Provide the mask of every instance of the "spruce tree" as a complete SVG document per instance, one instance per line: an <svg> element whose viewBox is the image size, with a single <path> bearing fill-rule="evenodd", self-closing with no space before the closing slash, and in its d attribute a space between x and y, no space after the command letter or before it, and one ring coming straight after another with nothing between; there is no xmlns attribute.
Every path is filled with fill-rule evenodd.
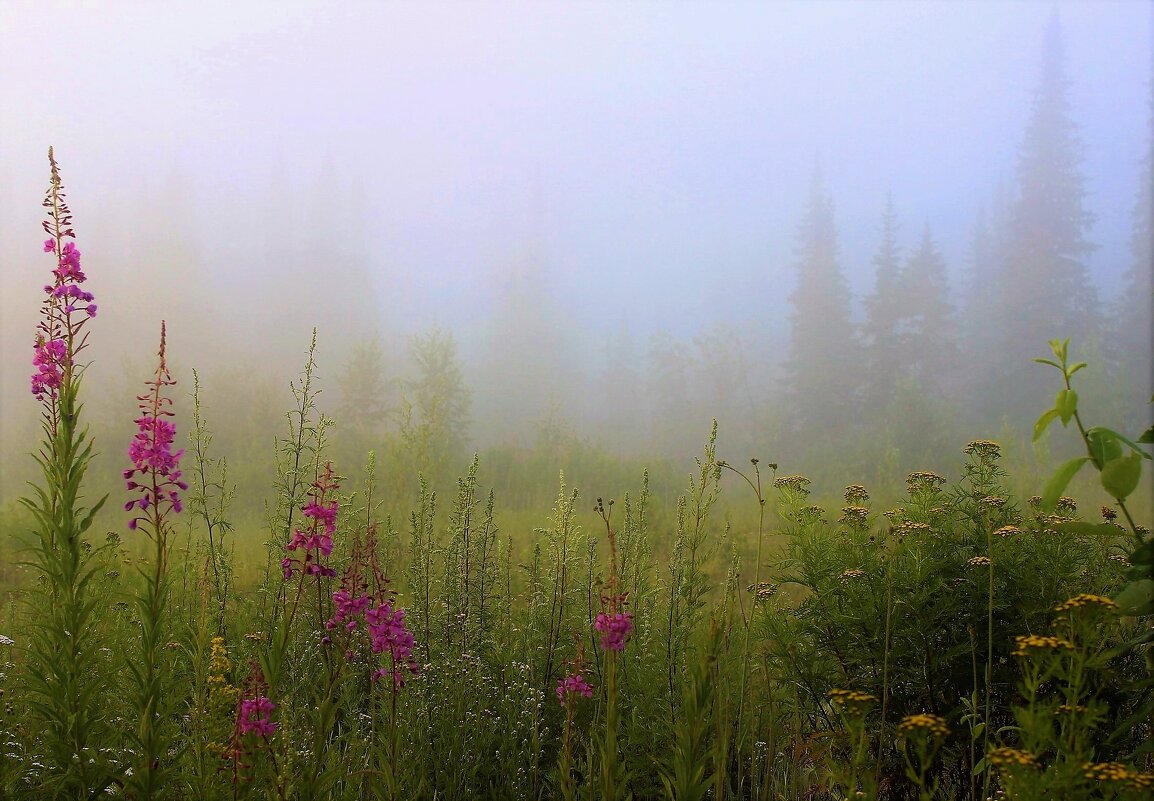
<svg viewBox="0 0 1154 801"><path fill-rule="evenodd" d="M1154 63L1152 63L1148 149L1141 167L1139 186L1135 204L1130 243L1130 262L1123 279L1123 291L1118 305L1112 341L1124 377L1123 385L1133 397L1127 401L1142 403L1149 400L1154 390Z"/></svg>
<svg viewBox="0 0 1154 801"><path fill-rule="evenodd" d="M1060 21L1055 11L1046 29L1040 77L1018 159L1015 194L1007 223L1007 238L996 303L998 331L983 394L992 405L986 413L1030 416L1049 396L1048 376L1032 367L1031 358L1043 352L1048 339L1070 337L1079 351L1093 346L1100 327L1099 301L1084 260L1095 248L1086 238L1093 219L1084 204L1085 192L1077 130L1070 113L1070 81L1066 75L1064 42Z"/></svg>
<svg viewBox="0 0 1154 801"><path fill-rule="evenodd" d="M798 229L797 282L791 296L789 355L786 364L787 394L791 415L803 430L819 426L837 431L846 427L858 398L861 367L855 330L850 315L851 295L839 262L837 233L832 200L826 191L819 171L815 170L806 210Z"/></svg>
<svg viewBox="0 0 1154 801"><path fill-rule="evenodd" d="M892 399L894 387L901 372L904 357L898 335L897 326L901 311L901 250L898 240L899 223L892 196L887 196L881 224L881 239L872 260L875 271L874 291L864 300L865 318L862 331L868 369L864 400L871 412L883 408Z"/></svg>
<svg viewBox="0 0 1154 801"><path fill-rule="evenodd" d="M918 247L910 256L902 273L899 295L902 310L897 328L897 333L904 357L903 374L916 380L922 391L930 395L943 396L949 388L948 381L952 368L957 362L957 328L953 307L950 300L946 264L934 241L930 227L926 222Z"/></svg>

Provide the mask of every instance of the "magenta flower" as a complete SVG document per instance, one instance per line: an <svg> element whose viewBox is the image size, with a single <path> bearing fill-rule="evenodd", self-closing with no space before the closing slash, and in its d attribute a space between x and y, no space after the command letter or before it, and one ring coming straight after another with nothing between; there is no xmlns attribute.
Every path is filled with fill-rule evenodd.
<svg viewBox="0 0 1154 801"><path fill-rule="evenodd" d="M593 689L587 682L583 674L579 672L558 680L556 692L560 704L564 706L578 694L590 699L593 694Z"/></svg>
<svg viewBox="0 0 1154 801"><path fill-rule="evenodd" d="M180 512L182 507L179 491L187 490L188 486L182 479L179 463L184 449L173 452L172 448L176 432L175 425L166 419L174 415L168 408L173 401L165 395L164 388L175 384L168 371L165 359L165 325L162 321L158 366L154 378L146 384L152 389L149 394L138 396L141 416L135 420L138 430L129 445L128 455L133 467L122 472L127 489L141 496L126 502L124 510L140 509L141 515L130 520L128 527L134 531L146 512L154 529L153 534L159 537L165 511Z"/></svg>
<svg viewBox="0 0 1154 801"><path fill-rule="evenodd" d="M53 179L43 204L51 211L43 226L50 237L44 241L43 251L57 256L52 284L44 286L46 297L43 303L34 348L33 366L36 370L31 377L31 392L40 401L54 407L61 393L70 385L76 356L87 344L83 331L85 323L95 315L97 310L92 293L82 290L78 285L87 280L80 263L81 253L74 242L64 240L76 238L71 226L71 213L65 201L57 165L50 150L49 156Z"/></svg>
<svg viewBox="0 0 1154 801"><path fill-rule="evenodd" d="M59 389L63 380L64 370L68 360L67 344L62 338L39 342L35 347L35 352L33 364L37 369L31 379L32 392L37 399L43 401L46 395L51 396Z"/></svg>
<svg viewBox="0 0 1154 801"><path fill-rule="evenodd" d="M374 654L386 653L390 658L390 666L376 671L373 675L374 680L388 678L392 680L394 687L403 687L405 672L415 675L419 670L419 666L411 655L416 641L404 622L404 610L392 608L390 603L386 602L365 611L365 620L369 633L371 648Z"/></svg>
<svg viewBox="0 0 1154 801"><path fill-rule="evenodd" d="M608 613L599 613L595 619L594 628L601 634L600 643L602 650L623 651L624 647L632 632L632 615L628 612Z"/></svg>
<svg viewBox="0 0 1154 801"><path fill-rule="evenodd" d="M336 501L326 502L327 495L339 488L332 471L331 463L326 463L325 472L313 483L312 498L301 510L303 515L311 520L306 532L296 528L285 547L288 554L281 562L283 577L287 581L299 570L304 576L336 577L336 570L321 563L321 557L331 556L338 506ZM297 551L303 552L303 556L296 556Z"/></svg>
<svg viewBox="0 0 1154 801"><path fill-rule="evenodd" d="M277 728L277 724L271 721L271 715L277 706L267 697L262 696L240 700L237 722L238 731L242 734L254 733L260 737L267 737L273 734Z"/></svg>

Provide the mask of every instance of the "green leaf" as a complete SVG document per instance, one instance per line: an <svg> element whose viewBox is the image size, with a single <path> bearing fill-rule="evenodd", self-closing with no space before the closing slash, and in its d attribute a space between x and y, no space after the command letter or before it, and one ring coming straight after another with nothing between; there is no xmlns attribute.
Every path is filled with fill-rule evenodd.
<svg viewBox="0 0 1154 801"><path fill-rule="evenodd" d="M1077 410L1078 396L1074 390L1064 389L1057 394L1055 409L1060 416L1063 426L1067 426L1070 420Z"/></svg>
<svg viewBox="0 0 1154 801"><path fill-rule="evenodd" d="M972 770L972 775L976 776L984 772L988 769L988 759L985 757L979 760Z"/></svg>
<svg viewBox="0 0 1154 801"><path fill-rule="evenodd" d="M1101 484L1111 496L1121 501L1130 495L1137 487L1141 474L1142 458L1139 453L1133 452L1126 456L1111 460L1104 465L1101 472Z"/></svg>
<svg viewBox="0 0 1154 801"><path fill-rule="evenodd" d="M1088 366L1086 362L1079 362L1069 368L1066 374L1067 378L1071 377L1078 371Z"/></svg>
<svg viewBox="0 0 1154 801"><path fill-rule="evenodd" d="M1057 369L1061 370L1061 366L1057 363L1048 359L1040 358L1034 358L1033 361L1055 367Z"/></svg>
<svg viewBox="0 0 1154 801"><path fill-rule="evenodd" d="M1121 614L1129 616L1138 616L1154 613L1154 580L1144 579L1128 583L1114 599L1121 608Z"/></svg>
<svg viewBox="0 0 1154 801"><path fill-rule="evenodd" d="M1136 442L1144 444L1154 444L1154 426L1150 426L1138 439Z"/></svg>
<svg viewBox="0 0 1154 801"><path fill-rule="evenodd" d="M1047 483L1042 494L1042 508L1047 511L1052 511L1058 500L1074 476L1085 463L1091 460L1087 457L1078 457L1061 464Z"/></svg>
<svg viewBox="0 0 1154 801"><path fill-rule="evenodd" d="M1128 557L1129 562L1135 566L1143 565L1154 568L1154 538L1144 543L1132 552Z"/></svg>
<svg viewBox="0 0 1154 801"><path fill-rule="evenodd" d="M1050 424L1058 417L1059 413L1058 408L1052 408L1041 415L1036 422L1034 426L1033 436L1032 440L1036 442L1043 435Z"/></svg>
<svg viewBox="0 0 1154 801"><path fill-rule="evenodd" d="M1101 470L1108 462L1121 456L1122 448L1114 432L1098 427L1093 427L1086 432L1086 439L1096 467Z"/></svg>
<svg viewBox="0 0 1154 801"><path fill-rule="evenodd" d="M1096 435L1121 443L1125 443L1134 451L1140 454L1145 458L1150 459L1152 458L1150 454L1140 447L1138 443L1119 433L1111 429L1100 426L1095 426L1087 431L1087 436Z"/></svg>

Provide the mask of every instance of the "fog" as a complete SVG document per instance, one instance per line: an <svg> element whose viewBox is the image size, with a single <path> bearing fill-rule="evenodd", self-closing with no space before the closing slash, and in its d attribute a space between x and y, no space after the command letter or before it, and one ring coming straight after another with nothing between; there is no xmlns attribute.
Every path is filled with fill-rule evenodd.
<svg viewBox="0 0 1154 801"><path fill-rule="evenodd" d="M509 442L529 447L548 430L636 453L669 454L698 446L716 416L735 447L777 456L799 429L844 436L829 420L793 418L788 410L798 384L789 360L802 228L814 197L828 193L853 324L866 321L887 198L892 200L902 261L915 252L927 226L945 269L960 342L982 325L964 320L966 287L980 281L974 231L980 219L996 230L1018 199L1022 150L1041 78L1048 25L1058 25L1087 226L1082 260L1109 323L1119 302L1150 307L1150 296L1123 299L1135 261L1135 207L1150 190L1152 13L1148 2L963 2L587 3L24 2L0 2L0 357L4 502L27 469L10 466L34 435L36 404L26 391L37 303L52 266L38 247L48 145L55 146L99 316L93 323L93 415L131 414L134 388L149 375L161 318L168 321L170 354L186 379L190 368L249 389L273 410L282 408L316 326L320 372L334 411L344 402L339 377L374 337L380 344L382 423L372 436L387 436L419 393L412 338L450 334L471 400L459 449ZM947 363L940 384L885 401L893 436L879 445L919 459L947 435L1042 411L1053 389L1001 402L989 392L967 401L965 378ZM1112 352L1105 323L1093 354L1138 381L1103 398L1108 410L1129 414L1148 388L1149 350ZM1047 339L1078 331L1028 330L1024 349L1041 357ZM241 397L231 390L206 402L236 421Z"/></svg>

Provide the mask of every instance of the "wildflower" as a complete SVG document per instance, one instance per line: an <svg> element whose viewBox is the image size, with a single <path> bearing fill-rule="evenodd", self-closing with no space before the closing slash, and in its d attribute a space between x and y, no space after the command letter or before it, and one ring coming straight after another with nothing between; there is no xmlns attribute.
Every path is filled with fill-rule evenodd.
<svg viewBox="0 0 1154 801"><path fill-rule="evenodd" d="M579 672L559 679L555 692L561 705L565 706L569 700L578 695L588 698L592 698L593 690L586 680L583 674Z"/></svg>
<svg viewBox="0 0 1154 801"><path fill-rule="evenodd" d="M904 717L899 724L898 731L903 734L912 734L920 732L924 732L936 737L946 737L949 732L945 719L937 715L921 713Z"/></svg>
<svg viewBox="0 0 1154 801"><path fill-rule="evenodd" d="M32 394L42 402L46 395L50 396L61 387L65 369L68 364L69 356L66 343L63 339L39 340L35 346L33 365L38 369L31 379Z"/></svg>
<svg viewBox="0 0 1154 801"><path fill-rule="evenodd" d="M0 635L0 646L7 646L14 645L15 641L9 637L5 635Z"/></svg>
<svg viewBox="0 0 1154 801"><path fill-rule="evenodd" d="M775 479L773 483L774 487L779 490L790 490L801 495L805 496L809 494L807 487L811 482L809 479L799 475L791 475Z"/></svg>
<svg viewBox="0 0 1154 801"><path fill-rule="evenodd" d="M321 557L331 556L338 505L337 501L326 501L328 494L339 488L330 463L326 463L324 472L312 485L311 500L301 508L302 514L311 521L306 532L296 528L285 547L287 554L281 561L282 573L285 580L290 580L299 569L302 576L311 576L335 578L337 574L334 568L321 564ZM303 556L294 555L295 551L303 551Z"/></svg>
<svg viewBox="0 0 1154 801"><path fill-rule="evenodd" d="M986 556L975 556L966 561L966 566L971 568L978 567L987 567L991 566L992 562L990 558Z"/></svg>
<svg viewBox="0 0 1154 801"><path fill-rule="evenodd" d="M908 535L913 534L930 534L931 528L927 523L912 521L903 521L897 525L895 531L899 537L903 538Z"/></svg>
<svg viewBox="0 0 1154 801"><path fill-rule="evenodd" d="M853 505L849 505L842 508L842 516L838 522L851 527L863 527L867 524L869 511L867 507Z"/></svg>
<svg viewBox="0 0 1154 801"><path fill-rule="evenodd" d="M748 592L755 593L756 602L766 602L776 594L778 590L778 586L770 582L761 582L757 585L751 584L746 588Z"/></svg>
<svg viewBox="0 0 1154 801"><path fill-rule="evenodd" d="M1004 506L1007 500L998 496L986 496L979 500L979 505L984 507L998 509Z"/></svg>
<svg viewBox="0 0 1154 801"><path fill-rule="evenodd" d="M1115 610L1119 609L1119 604L1110 598L1088 593L1081 593L1061 603L1054 607L1054 612L1061 613L1077 608L1091 606L1096 606L1106 610Z"/></svg>
<svg viewBox="0 0 1154 801"><path fill-rule="evenodd" d="M916 471L910 473L907 478L907 482L908 490L911 495L916 494L933 492L945 483L945 478L933 472L927 471Z"/></svg>
<svg viewBox="0 0 1154 801"><path fill-rule="evenodd" d="M869 500L869 495L864 486L857 484L846 486L844 497L847 504L852 505L861 505Z"/></svg>
<svg viewBox="0 0 1154 801"><path fill-rule="evenodd" d="M1003 539L1013 537L1021 533L1018 526L1012 525L1007 525L999 528L993 532L994 536Z"/></svg>
<svg viewBox="0 0 1154 801"><path fill-rule="evenodd" d="M987 440L975 440L968 443L962 451L968 455L977 455L979 459L996 459L1000 457L1000 446L995 442Z"/></svg>
<svg viewBox="0 0 1154 801"><path fill-rule="evenodd" d="M1015 637L1016 647L1012 655L1023 657L1029 656L1031 652L1048 651L1073 650L1073 644L1067 640L1053 636L1045 635L1032 635L1022 635Z"/></svg>
<svg viewBox="0 0 1154 801"><path fill-rule="evenodd" d="M1101 506L1101 517L1107 522L1112 522L1116 520L1117 516L1117 511L1109 506Z"/></svg>
<svg viewBox="0 0 1154 801"><path fill-rule="evenodd" d="M141 416L135 420L138 430L129 445L128 455L133 467L122 472L128 490L141 496L124 504L125 512L137 507L142 515L147 514L154 528L159 529L163 519L162 503L177 514L183 509L179 492L189 489L178 466L184 450L171 451L176 432L175 425L165 419L173 414L168 408L172 402L165 394L164 388L175 384L167 368L165 356L165 325L162 320L158 365L153 379L145 384L152 388L149 393L138 397ZM129 521L129 528L135 530L142 517L136 517ZM160 537L162 532L155 530L153 535ZM141 482L134 480L139 473Z"/></svg>
<svg viewBox="0 0 1154 801"><path fill-rule="evenodd" d="M278 725L271 721L271 715L277 706L265 695L254 698L248 698L241 700L238 709L237 726L240 734L254 733L260 737L268 737L276 731Z"/></svg>
<svg viewBox="0 0 1154 801"><path fill-rule="evenodd" d="M1055 505L1055 511L1060 514L1067 515L1072 515L1076 513L1077 509L1077 504L1075 500L1068 496L1061 496L1057 501Z"/></svg>
<svg viewBox="0 0 1154 801"><path fill-rule="evenodd" d="M1037 759L1033 754L1027 751L1006 747L1000 747L989 752L988 759L990 763L1000 768L1015 767L1038 767Z"/></svg>
<svg viewBox="0 0 1154 801"><path fill-rule="evenodd" d="M839 579L842 583L847 583L851 580L861 578L865 576L865 571L858 569L847 569L840 574Z"/></svg>
<svg viewBox="0 0 1154 801"><path fill-rule="evenodd" d="M850 712L859 712L877 701L876 696L859 691L835 688L830 690L827 695L835 706Z"/></svg>
<svg viewBox="0 0 1154 801"><path fill-rule="evenodd" d="M602 612L598 614L595 620L594 627L601 634L600 643L602 650L623 651L626 642L631 635L633 626L631 613L627 612L606 613Z"/></svg>
<svg viewBox="0 0 1154 801"><path fill-rule="evenodd" d="M405 672L415 675L419 672L420 667L412 656L415 641L413 636L404 623L404 609L394 609L390 603L386 602L365 611L364 616L370 639L371 648L374 654L388 653L392 664L387 668L382 668L373 673L372 679L390 678L395 687L403 687Z"/></svg>

